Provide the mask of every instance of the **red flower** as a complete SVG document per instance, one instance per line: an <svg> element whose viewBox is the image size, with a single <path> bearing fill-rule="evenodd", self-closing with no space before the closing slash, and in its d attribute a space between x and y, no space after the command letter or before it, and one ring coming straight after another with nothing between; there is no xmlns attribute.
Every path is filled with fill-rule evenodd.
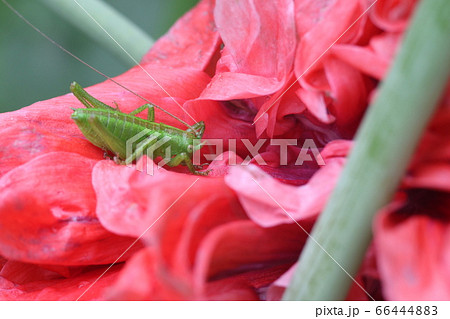
<svg viewBox="0 0 450 319"><path fill-rule="evenodd" d="M212 162L210 177L199 177L183 173L183 169L159 170L145 157L136 165L147 164L156 173L152 176L103 158L103 152L86 140L70 117L70 107L79 108L80 104L71 94L40 102L15 112L0 114L0 152L3 160L0 166L0 255L0 300L42 300L107 299L124 300L244 300L279 299L287 285L309 231L333 188L352 143L343 139L352 137L378 82L385 74L414 6L413 1L380 1L365 14L371 2L363 0L341 1L284 0L264 2L243 1L237 2L203 0L179 21L143 58L143 67L158 83L137 67L116 78L122 84L185 120L190 121L183 108L197 120L206 122L205 138L219 138L225 142L224 160ZM428 152L416 154L401 191L411 196L385 209L376 220L374 242L356 279L372 296L391 299L443 299L448 298L436 277L426 276L426 270L418 262L418 251L425 249L430 258L423 263L428 266L442 251L420 237L426 226L438 231L432 237L445 247L448 235L446 210L441 208L448 200L448 186L441 174L448 172L449 148L442 142L449 126L448 108L443 107L426 134L420 149ZM287 165L281 165L281 148L264 141L255 158L242 138L254 145L261 138L313 139L326 165L321 166L314 162L295 165L303 145L290 145L286 152ZM135 96L108 81L87 89L92 95L108 104L117 103L122 111L129 112L143 103ZM156 110L156 120L182 128L176 120ZM356 284L346 298L361 300L368 298ZM417 188L432 188L418 204L415 196ZM409 247L396 257L392 239ZM442 210L437 218L425 204L432 203ZM253 164L234 167L229 165L234 157L238 164L248 159ZM437 272L446 273L445 261L435 265ZM234 150L227 142L239 138ZM429 200L440 190L437 203ZM417 205L421 208L421 216L414 216ZM269 165L256 165L261 158Z"/></svg>

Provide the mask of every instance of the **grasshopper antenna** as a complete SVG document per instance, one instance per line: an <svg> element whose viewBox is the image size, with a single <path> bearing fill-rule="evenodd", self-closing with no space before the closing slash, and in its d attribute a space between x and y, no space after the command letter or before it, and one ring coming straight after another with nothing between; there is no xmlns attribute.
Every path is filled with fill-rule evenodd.
<svg viewBox="0 0 450 319"><path fill-rule="evenodd" d="M117 85L133 94L143 100L153 105L160 110L165 113L177 120L184 125L195 132L197 131L190 125L181 119L162 108L154 104L150 101L144 97L128 88L104 73L97 69L66 49L61 45L47 35L37 27L34 25L5 0L1 0L9 9L38 33L60 49L78 61L105 78L111 81Z"/></svg>

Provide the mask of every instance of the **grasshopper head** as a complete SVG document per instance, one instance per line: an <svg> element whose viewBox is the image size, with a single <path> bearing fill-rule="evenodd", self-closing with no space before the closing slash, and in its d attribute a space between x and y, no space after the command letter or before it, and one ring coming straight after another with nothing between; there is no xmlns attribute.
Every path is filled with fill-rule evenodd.
<svg viewBox="0 0 450 319"><path fill-rule="evenodd" d="M200 139L193 139L192 142L192 144L188 145L188 147L187 149L189 154L192 154L197 151L201 149L207 142L201 142Z"/></svg>

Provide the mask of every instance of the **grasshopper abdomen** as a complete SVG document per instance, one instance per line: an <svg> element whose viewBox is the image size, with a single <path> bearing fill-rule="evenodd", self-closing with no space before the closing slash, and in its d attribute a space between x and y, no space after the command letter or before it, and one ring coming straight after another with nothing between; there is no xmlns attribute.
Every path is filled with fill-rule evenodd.
<svg viewBox="0 0 450 319"><path fill-rule="evenodd" d="M122 159L126 159L126 142L132 140L134 144L138 144L152 136L154 137L154 143L150 142L149 145L153 144L164 137L167 141L167 144L170 145L174 154L187 149L189 144L193 143L194 136L182 130L159 123L152 122L130 115L122 113L118 111L112 112L108 110L96 109L76 109L71 116L86 138L95 145L105 150L109 150L117 155Z"/></svg>

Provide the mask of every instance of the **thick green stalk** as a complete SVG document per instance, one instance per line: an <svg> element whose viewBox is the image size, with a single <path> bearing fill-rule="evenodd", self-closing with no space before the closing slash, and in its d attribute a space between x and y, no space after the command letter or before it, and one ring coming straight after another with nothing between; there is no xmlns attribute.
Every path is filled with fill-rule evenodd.
<svg viewBox="0 0 450 319"><path fill-rule="evenodd" d="M371 105L357 134L355 145L336 187L325 209L319 218L311 235L317 243L309 239L302 253L293 279L284 296L284 300L341 300L345 298L352 281L349 275L354 276L359 268L372 236L371 231L372 220L375 213L391 199L407 167L414 150L432 114L449 78L450 68L450 0L423 0L418 6L400 50L385 81L381 85L376 101Z"/></svg>
<svg viewBox="0 0 450 319"><path fill-rule="evenodd" d="M107 4L100 0L62 0L39 0L85 33L123 61L125 66L130 67L136 64L153 44L153 40L131 21L113 8ZM129 55L125 52L122 48L126 49Z"/></svg>

